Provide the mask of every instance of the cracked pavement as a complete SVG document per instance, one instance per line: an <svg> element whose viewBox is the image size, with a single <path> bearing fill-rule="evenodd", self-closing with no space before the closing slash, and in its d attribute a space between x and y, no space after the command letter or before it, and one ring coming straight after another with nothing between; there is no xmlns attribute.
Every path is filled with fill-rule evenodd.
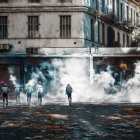
<svg viewBox="0 0 140 140"><path fill-rule="evenodd" d="M0 139L3 140L13 140L11 139L17 140L40 139L51 139L56 140L60 139L79 140L91 140L95 139L100 140L104 139L105 140L110 140L114 139L118 140L122 140L126 139L130 140L138 140L140 137L140 104L99 104L85 103L83 104L79 103L75 103L70 107L65 104L49 104L41 106L36 106L16 105L11 103L7 109L2 109L2 104L0 104Z"/></svg>

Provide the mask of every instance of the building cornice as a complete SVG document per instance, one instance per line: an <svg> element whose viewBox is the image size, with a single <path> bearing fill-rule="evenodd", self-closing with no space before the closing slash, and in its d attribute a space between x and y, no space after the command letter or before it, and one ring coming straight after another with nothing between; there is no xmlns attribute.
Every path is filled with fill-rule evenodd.
<svg viewBox="0 0 140 140"><path fill-rule="evenodd" d="M82 6L33 6L31 7L0 7L0 13L18 13L33 12L82 12L84 11L84 7Z"/></svg>
<svg viewBox="0 0 140 140"><path fill-rule="evenodd" d="M124 31L129 32L127 28L121 27L117 24L115 20L112 19L105 14L101 12L90 7L84 6L46 6L48 7L44 6L30 6L26 7L0 7L0 12L1 14L6 15L10 13L33 13L31 14L36 13L34 14L41 12L66 12L64 13L69 12L84 12L91 15L104 21L121 29L122 30L126 30Z"/></svg>

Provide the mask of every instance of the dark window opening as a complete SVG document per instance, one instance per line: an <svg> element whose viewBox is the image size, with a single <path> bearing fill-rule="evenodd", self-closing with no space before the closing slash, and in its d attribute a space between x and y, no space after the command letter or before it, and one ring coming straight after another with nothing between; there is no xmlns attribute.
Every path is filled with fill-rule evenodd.
<svg viewBox="0 0 140 140"><path fill-rule="evenodd" d="M102 25L102 44L105 44L105 27L103 22Z"/></svg>
<svg viewBox="0 0 140 140"><path fill-rule="evenodd" d="M100 45L100 22L98 20L98 42Z"/></svg>
<svg viewBox="0 0 140 140"><path fill-rule="evenodd" d="M117 0L117 11L118 21L119 19L119 0Z"/></svg>
<svg viewBox="0 0 140 140"><path fill-rule="evenodd" d="M129 7L127 5L127 22L129 19Z"/></svg>
<svg viewBox="0 0 140 140"><path fill-rule="evenodd" d="M129 46L129 36L127 34L127 46Z"/></svg>
<svg viewBox="0 0 140 140"><path fill-rule="evenodd" d="M132 22L132 7L131 9L131 24Z"/></svg>
<svg viewBox="0 0 140 140"><path fill-rule="evenodd" d="M58 0L59 3L67 3L65 2L69 3L72 3L72 0Z"/></svg>
<svg viewBox="0 0 140 140"><path fill-rule="evenodd" d="M112 47L114 42L115 34L115 32L112 27L108 27L107 32L107 37L108 41L107 39L108 47Z"/></svg>
<svg viewBox="0 0 140 140"><path fill-rule="evenodd" d="M136 25L138 26L139 21L138 17L138 13L136 13Z"/></svg>
<svg viewBox="0 0 140 140"><path fill-rule="evenodd" d="M120 45L120 33L118 31L118 42Z"/></svg>
<svg viewBox="0 0 140 140"><path fill-rule="evenodd" d="M113 15L115 15L115 0L113 0L112 4L113 10Z"/></svg>
<svg viewBox="0 0 140 140"><path fill-rule="evenodd" d="M135 19L136 21L135 16L135 10L134 13L134 26L135 24Z"/></svg>
<svg viewBox="0 0 140 140"><path fill-rule="evenodd" d="M98 11L99 7L99 0L96 0L96 8Z"/></svg>
<svg viewBox="0 0 140 140"><path fill-rule="evenodd" d="M28 0L29 3L40 3L41 0Z"/></svg>
<svg viewBox="0 0 140 140"><path fill-rule="evenodd" d="M0 16L0 38L7 38L7 29L8 31L7 27L8 29L7 24L7 16Z"/></svg>
<svg viewBox="0 0 140 140"><path fill-rule="evenodd" d="M94 22L92 18L91 23L91 41L94 42Z"/></svg>
<svg viewBox="0 0 140 140"><path fill-rule="evenodd" d="M106 1L102 0L102 12L104 12L105 8L105 2Z"/></svg>
<svg viewBox="0 0 140 140"><path fill-rule="evenodd" d="M123 3L121 3L121 22L123 19L122 20L123 17Z"/></svg>
<svg viewBox="0 0 140 140"><path fill-rule="evenodd" d="M125 45L125 34L123 34L123 45Z"/></svg>
<svg viewBox="0 0 140 140"><path fill-rule="evenodd" d="M60 16L60 37L63 38L70 38L71 36L71 16Z"/></svg>
<svg viewBox="0 0 140 140"><path fill-rule="evenodd" d="M39 20L38 16L29 16L28 19L28 37L31 38L38 38L39 36Z"/></svg>

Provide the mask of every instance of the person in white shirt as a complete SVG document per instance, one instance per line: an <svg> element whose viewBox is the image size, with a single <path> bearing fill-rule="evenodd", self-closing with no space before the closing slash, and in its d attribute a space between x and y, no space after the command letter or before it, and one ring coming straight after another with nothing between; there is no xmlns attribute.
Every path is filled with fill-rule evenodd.
<svg viewBox="0 0 140 140"><path fill-rule="evenodd" d="M38 82L37 88L38 98L38 102L40 106L42 104L42 100L43 90L44 92L43 87L41 82Z"/></svg>

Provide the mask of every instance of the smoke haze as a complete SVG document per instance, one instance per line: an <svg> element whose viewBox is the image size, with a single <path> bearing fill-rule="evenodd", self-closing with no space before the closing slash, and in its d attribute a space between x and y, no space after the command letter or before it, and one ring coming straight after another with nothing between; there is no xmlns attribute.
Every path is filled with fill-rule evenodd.
<svg viewBox="0 0 140 140"><path fill-rule="evenodd" d="M36 85L38 83L38 79L41 79L42 81L45 93L43 99L43 104L52 103L68 103L66 93L65 95L66 84L70 84L74 90L72 96L72 101L76 103L77 102L83 102L104 103L140 103L140 62L135 63L135 73L134 77L129 79L129 80L122 83L120 87L114 86L115 80L112 75L112 72L108 66L107 71L103 71L99 74L95 74L95 71L93 74L93 86L92 84L91 86L89 81L90 77L89 59L81 58L69 58L61 59L57 58L52 60L51 64L47 62L47 61L40 64L41 66L40 71L39 69L31 74L31 80L29 80L27 84L30 83L34 88L34 92L32 98L32 104L36 105L37 104L37 100ZM106 89L112 89L116 91L118 91L114 94L108 94L106 93ZM26 96L23 92L21 95L21 101L22 103L26 103ZM9 73L11 74L9 79L15 83L16 79L14 78L12 74L13 74L12 70L10 69ZM42 71L44 70L47 69L47 75L50 79L49 80L45 77L43 72Z"/></svg>

